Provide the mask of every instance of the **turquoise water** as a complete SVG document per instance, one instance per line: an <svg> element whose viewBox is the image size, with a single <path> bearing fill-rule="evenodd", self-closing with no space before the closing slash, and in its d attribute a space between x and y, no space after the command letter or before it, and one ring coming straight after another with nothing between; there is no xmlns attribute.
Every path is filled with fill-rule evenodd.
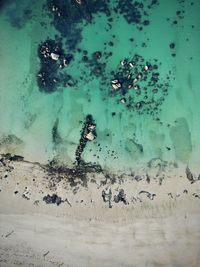
<svg viewBox="0 0 200 267"><path fill-rule="evenodd" d="M75 161L75 152L79 142L81 129L87 114L92 114L96 124L97 137L95 141L88 142L81 157L86 161L99 163L104 167L122 170L126 168L133 168L137 165L156 157L169 161L174 161L194 166L199 169L200 139L200 107L199 103L200 95L199 81L200 55L199 45L200 39L200 22L199 18L200 4L199 0L191 1L161 0L149 9L147 5L153 1L143 1L144 7L140 9L142 16L140 23L128 21L125 13L120 14L119 1L106 1L106 13L101 9L84 11L87 1L82 1L81 5L74 1L67 1L70 14L73 19L73 9L69 7L75 5L79 16L84 15L81 21L75 12L73 20L64 25L70 29L64 34L55 25L54 15L48 9L46 0L39 1L11 0L0 2L0 63L0 151L16 153L24 155L27 159L44 163L55 158L70 165ZM41 66L41 62L38 56L38 46L49 38L58 41L61 36L64 54L72 53L73 59L67 67L60 71L64 75L71 75L74 82L72 86L64 86L60 84L54 88L54 92L46 92L47 88L39 88L37 78ZM152 93L152 87L141 81L141 95L137 94L136 90L130 88L124 96L121 91L114 92L110 83L117 71L121 68L120 61L126 59L129 63L137 53L145 60L140 65L142 69L148 61L151 65L157 62L159 77L159 88L157 93ZM95 51L100 51L102 55L98 64L94 64L93 55ZM145 86L147 98L144 107L138 109L136 105L145 95ZM52 129L56 125L57 142L52 137ZM120 1L125 5L136 1ZM86 63L82 58L85 54L89 58ZM119 102L121 98L126 98L126 103ZM142 25L145 20L150 22L149 25ZM132 98L134 102L133 107L129 105ZM88 14L92 14L90 19L86 19ZM174 48L170 48L170 44L174 44ZM100 66L100 71L96 70Z"/></svg>

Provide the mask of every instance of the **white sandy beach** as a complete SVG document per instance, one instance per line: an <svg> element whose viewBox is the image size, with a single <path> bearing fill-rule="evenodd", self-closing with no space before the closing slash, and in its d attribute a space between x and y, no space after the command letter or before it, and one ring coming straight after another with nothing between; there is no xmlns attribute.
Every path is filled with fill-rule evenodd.
<svg viewBox="0 0 200 267"><path fill-rule="evenodd" d="M103 202L101 194L108 184L104 186L97 185L103 177L97 179L95 183L89 182L87 187L80 186L75 195L65 179L50 187L48 176L39 165L26 162L14 162L6 161L6 166L1 166L0 197L0 266L71 266L83 267L131 266L140 267L147 266L152 267L156 266L175 267L183 266L198 267L200 262L200 213L198 192L200 192L199 180L191 184L185 176L165 178L161 186L155 179L148 183L144 180L138 182L132 179L125 179L109 185L114 195L121 187L125 191L129 204L117 203L112 202L112 208L108 208L108 203ZM42 199L44 195L55 193L69 201L62 203L58 206L54 204L46 204ZM138 195L142 189L157 195L152 201L144 195ZM138 197L138 200L133 201L131 196Z"/></svg>

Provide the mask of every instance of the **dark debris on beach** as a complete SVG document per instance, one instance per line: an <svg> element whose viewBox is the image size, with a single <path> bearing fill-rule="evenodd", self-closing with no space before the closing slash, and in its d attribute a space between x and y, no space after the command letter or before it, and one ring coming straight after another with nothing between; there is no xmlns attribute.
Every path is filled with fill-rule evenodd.
<svg viewBox="0 0 200 267"><path fill-rule="evenodd" d="M48 195L43 197L43 202L44 200L46 204L56 204L58 206L63 202L64 202L61 197L60 197L56 194L49 195L48 193Z"/></svg>
<svg viewBox="0 0 200 267"><path fill-rule="evenodd" d="M87 186L88 181L88 177L87 175L91 173L103 173L103 171L102 167L98 164L91 163L87 163L82 160L79 164L74 166L73 168L69 168L64 166L61 166L55 162L50 162L45 168L48 175L48 179L52 179L55 180L55 184L57 182L54 177L61 177L68 180L69 183L71 187L75 187L79 185L83 186Z"/></svg>
<svg viewBox="0 0 200 267"><path fill-rule="evenodd" d="M67 203L71 208L74 202L66 198L67 190L64 197L59 195L57 192L60 185L69 185L69 187L63 187L63 189L68 190L70 189L75 195L83 186L87 191L89 183L93 183L97 185L97 189L100 189L102 200L110 208L117 204L122 204L127 205L145 202L149 200L152 201L158 197L156 193L145 190L140 190L134 195L127 192L123 185L124 184L131 179L135 180L140 177L139 181L145 180L147 175L151 179L155 179L158 183L159 177L150 177L147 170L146 176L142 175L134 174L129 178L124 174L120 175L116 175L109 173L102 169L100 165L96 165L91 163L85 163L83 162L79 165L73 168L69 168L65 166L61 166L55 162L51 162L46 166L38 164L36 165L44 171L44 177L45 181L50 183L45 187L50 193L45 194L42 188L39 193L42 193L42 200L47 204L54 204L58 206L63 203ZM15 168L12 162L19 165L21 161L30 164L32 162L25 161L21 156L9 154L2 154L0 157L0 181L4 181L8 183L8 179L14 175ZM24 200L33 201L34 206L39 204L39 200L34 200L31 188L34 184L31 187L27 186L22 189L18 188L18 190L15 189L13 193L15 197L22 196ZM198 191L190 191L187 187L185 189L176 193L168 192L167 194L170 199L175 199L187 196L185 195L191 196L196 199L200 199ZM186 176L192 184L200 180L200 174L198 177L192 173L188 166L186 170ZM161 166L162 161L158 159L153 159L149 164L149 168L161 168L164 174L165 170ZM95 175L101 172L101 180L95 180ZM90 201L84 204L89 206L89 203L94 203L94 199ZM82 203L85 201L82 200L75 203ZM18 182L16 186L20 186ZM146 181L147 185L150 182ZM23 190L22 194L19 193ZM2 187L0 191L2 193ZM32 163L34 165L37 163Z"/></svg>

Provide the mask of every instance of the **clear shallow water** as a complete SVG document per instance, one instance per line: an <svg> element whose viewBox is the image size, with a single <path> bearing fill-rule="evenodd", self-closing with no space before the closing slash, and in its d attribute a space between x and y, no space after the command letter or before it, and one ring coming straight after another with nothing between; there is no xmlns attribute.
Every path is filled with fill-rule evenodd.
<svg viewBox="0 0 200 267"><path fill-rule="evenodd" d="M75 152L79 142L81 129L86 115L91 113L96 123L97 139L93 142L88 142L82 156L85 161L97 162L105 166L117 169L131 168L140 163L148 161L152 158L158 157L164 160L180 162L198 167L199 161L200 145L199 134L200 130L199 83L200 52L198 44L200 40L199 1L161 1L150 9L146 7L149 1L144 1L145 6L142 12L147 11L150 16L142 15L142 21L149 20L150 24L146 26L135 23L127 23L126 14L121 14L115 10L118 1L111 1L108 5L112 20L108 21L108 15L103 12L93 13L91 23L84 19L75 23L71 22L67 36L56 30L52 14L47 9L46 1L37 1L36 5L28 1L16 1L3 1L0 11L0 57L1 61L0 74L0 152L8 151L24 155L27 159L44 162L55 157L69 164L73 163L75 159ZM137 104L139 98L134 90L129 90L124 96L119 92L113 93L110 81L113 77L110 72L116 72L120 67L120 61L126 58L131 60L136 53L144 57L144 62L153 62L156 58L161 85L168 81L167 94L163 96L163 91L158 91L158 97L151 92L152 88L147 86L149 100L164 98L155 115L148 103L145 107L150 108L150 113L133 108L128 108L130 95ZM66 54L71 53L75 57L62 73L71 75L77 83L70 87L57 86L54 92L48 93L38 87L37 78L41 63L38 54L38 46L49 38L56 40L62 35L63 50ZM87 50L87 55L90 61L94 52L101 50L102 56L99 63L105 63L98 75L93 73L96 65L86 63L82 60L83 50ZM57 126L58 142L53 142L52 130L57 120ZM118 102L124 97L128 100L125 104ZM173 50L168 46L172 43L176 44ZM77 4L77 8L83 8L84 1L81 5ZM105 53L113 53L106 59ZM70 44L69 37L74 40ZM69 44L75 46L70 49Z"/></svg>

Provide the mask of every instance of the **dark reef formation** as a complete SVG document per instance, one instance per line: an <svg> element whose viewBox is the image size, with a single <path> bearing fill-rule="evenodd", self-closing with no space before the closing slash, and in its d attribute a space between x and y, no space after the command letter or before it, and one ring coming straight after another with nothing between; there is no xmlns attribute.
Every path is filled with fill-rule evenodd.
<svg viewBox="0 0 200 267"><path fill-rule="evenodd" d="M71 76L67 74L63 74L62 70L63 70L64 67L69 65L73 58L72 54L65 54L62 45L61 39L57 38L56 41L51 39L47 39L45 42L40 44L38 48L38 56L40 60L41 67L37 76L38 85L40 89L40 91L44 91L48 93L54 92L56 90L62 85L62 86L67 87L71 86L75 84L75 82Z"/></svg>
<svg viewBox="0 0 200 267"><path fill-rule="evenodd" d="M53 126L52 131L52 140L55 145L60 143L61 142L61 138L59 133L58 131L59 119L56 119L56 120Z"/></svg>
<svg viewBox="0 0 200 267"><path fill-rule="evenodd" d="M81 36L82 30L84 25L80 23L91 23L94 15L99 12L104 13L107 15L111 15L106 1L104 0L99 1L81 0L81 4L74 0L47 0L48 9L53 16L53 24L62 37L66 38L66 45L70 50L75 49L77 45L80 41L82 37Z"/></svg>
<svg viewBox="0 0 200 267"><path fill-rule="evenodd" d="M29 0L12 1L6 0L1 0L0 3L0 10L4 8L5 8L5 14L7 19L11 26L19 30L26 26L26 25L30 20L34 18L33 9L34 4L33 1Z"/></svg>
<svg viewBox="0 0 200 267"><path fill-rule="evenodd" d="M158 5L158 0L146 1L140 1L142 2L137 1L133 1L129 0L130 1L124 0L119 0L118 3L116 11L117 11L124 16L124 17L129 24L136 24L140 26L146 26L150 24L148 17L149 16L148 11L155 6ZM140 28L139 28L140 30L142 29Z"/></svg>
<svg viewBox="0 0 200 267"><path fill-rule="evenodd" d="M167 76L166 80L164 80L160 77L159 68L161 64L156 58L150 61L145 60L145 58L140 55L135 54L133 58L129 60L127 59L122 60L119 68L112 72L113 76L111 83L113 90L113 95L117 94L121 95L121 103L125 104L127 108L135 110L140 114L144 114L144 113L153 115L155 118L159 111L159 107L164 100L166 95L168 94L170 75ZM131 95L130 91L134 92Z"/></svg>

